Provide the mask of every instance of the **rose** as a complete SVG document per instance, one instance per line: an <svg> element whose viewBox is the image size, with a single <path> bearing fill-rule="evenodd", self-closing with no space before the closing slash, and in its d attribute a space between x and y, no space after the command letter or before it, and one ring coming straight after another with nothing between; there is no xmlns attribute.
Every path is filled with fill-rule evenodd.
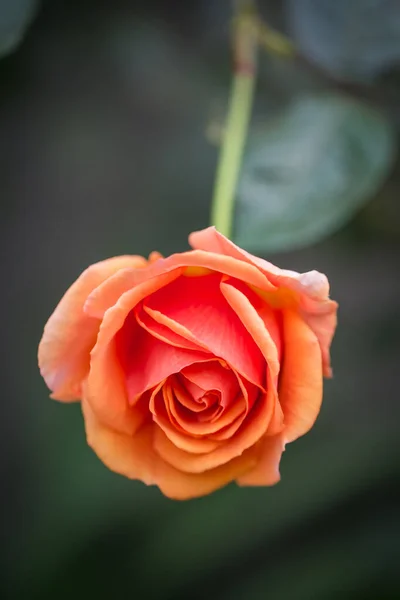
<svg viewBox="0 0 400 600"><path fill-rule="evenodd" d="M281 269L240 249L213 228L191 234L189 239L193 250L164 258L153 252L148 261L138 256L121 256L90 266L67 291L47 323L39 348L39 363L41 372L55 399L66 402L81 398L88 443L110 469L131 478L158 485L166 496L181 499L204 495L234 480L240 485L271 485L279 481L279 463L285 444L306 433L312 426L319 412L322 398L322 377L331 375L329 350L336 324L336 303L328 299L329 285L325 276L315 271L302 274Z"/></svg>

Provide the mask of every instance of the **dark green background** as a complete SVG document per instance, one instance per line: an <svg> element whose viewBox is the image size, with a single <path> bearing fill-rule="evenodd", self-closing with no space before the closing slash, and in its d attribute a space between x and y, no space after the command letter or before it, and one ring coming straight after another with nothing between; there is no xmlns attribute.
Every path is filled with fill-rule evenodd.
<svg viewBox="0 0 400 600"><path fill-rule="evenodd" d="M210 0L201 2L44 2L19 49L0 60L0 163L2 286L2 338L1 467L3 509L1 577L2 597L19 599L132 598L251 600L400 599L399 562L400 519L398 507L399 461L400 287L400 169L397 161L380 192L347 227L320 243L296 252L268 256L280 266L303 271L317 269L329 274L333 298L340 302L339 327L332 350L334 378L326 383L323 411L310 435L288 446L281 463L282 482L274 488L242 489L232 485L208 497L181 503L163 498L159 491L110 473L86 445L79 404L65 406L52 401L37 369L36 352L44 323L67 287L88 264L121 253L173 252L186 249L188 232L207 226L218 149L207 141L205 131L210 120L224 112L230 77L229 31L230 3ZM394 129L398 121L398 70L392 65L375 75L372 83L350 84L353 95L373 100L392 120ZM259 112L292 83L280 78L280 59L273 59L276 86L269 86L267 63L262 63L256 105ZM262 11L279 27L286 26L279 2L263 2ZM321 80L326 87L348 88L338 76L321 72Z"/></svg>

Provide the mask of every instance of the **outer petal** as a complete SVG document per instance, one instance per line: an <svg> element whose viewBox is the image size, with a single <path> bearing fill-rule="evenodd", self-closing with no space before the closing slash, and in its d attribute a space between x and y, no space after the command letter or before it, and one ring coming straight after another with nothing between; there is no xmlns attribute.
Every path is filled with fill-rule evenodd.
<svg viewBox="0 0 400 600"><path fill-rule="evenodd" d="M312 427L318 415L322 400L323 387L321 350L316 336L299 315L293 311L285 311L283 321L285 356L279 384L279 396L284 416L285 425L283 434L285 442L290 442L303 435Z"/></svg>
<svg viewBox="0 0 400 600"><path fill-rule="evenodd" d="M282 453L285 446L281 434L274 436L265 436L260 442L261 452L256 466L251 470L237 479L237 483L241 486L264 486L276 484L280 479L279 465Z"/></svg>
<svg viewBox="0 0 400 600"><path fill-rule="evenodd" d="M179 272L173 272L147 281L122 295L114 306L107 311L101 324L96 343L91 353L91 366L87 382L87 398L97 417L110 427L125 433L133 433L138 426L137 416L133 414L132 408L129 404L126 383L126 373L124 369L123 360L118 351L116 336L123 326L126 318L132 309L146 296L179 276Z"/></svg>
<svg viewBox="0 0 400 600"><path fill-rule="evenodd" d="M329 348L333 337L337 322L337 303L329 300L329 283L326 276L316 271L312 271L301 274L293 271L281 269L270 263L245 251L234 244L212 226L204 230L192 233L189 237L190 245L195 249L217 253L238 259L255 266L264 274L275 289L282 290L284 293L278 292L275 300L286 305L294 305L315 333L320 343L323 360L324 376L331 376ZM274 302L273 294L268 297L269 301ZM293 293L286 294L285 290ZM264 291L265 287L259 286Z"/></svg>
<svg viewBox="0 0 400 600"><path fill-rule="evenodd" d="M233 257L254 265L264 273L272 284L278 287L284 286L307 294L309 296L318 299L326 299L329 293L329 283L326 276L316 271L312 271L302 274L294 271L282 269L265 260L251 254L240 248L216 230L214 226L207 229L190 234L189 239L190 245L194 248Z"/></svg>
<svg viewBox="0 0 400 600"><path fill-rule="evenodd" d="M258 455L253 448L234 460L206 473L192 474L184 473L163 461L155 452L153 448L153 436L156 426L152 424L144 426L133 436L119 433L107 427L96 418L87 401L83 400L82 405L88 443L108 468L131 479L138 479L149 485L157 485L165 495L171 498L182 500L202 496L222 487L251 469L256 465Z"/></svg>
<svg viewBox="0 0 400 600"><path fill-rule="evenodd" d="M276 287L263 275L257 267L246 262L242 259L237 259L226 255L199 250L173 254L165 259L160 259L142 270L126 269L118 273L96 289L89 297L85 305L85 310L91 315L101 319L109 308L115 304L121 294L146 281L163 274L179 269L186 273L190 277L203 276L212 271L233 277L266 291L275 291Z"/></svg>
<svg viewBox="0 0 400 600"><path fill-rule="evenodd" d="M95 343L100 323L98 319L91 318L83 312L83 308L89 294L104 281L119 270L128 267L133 269L142 268L148 264L146 260L139 256L120 256L97 263L86 269L67 291L46 324L42 338L39 345L38 356L40 371L47 385L53 392L52 397L57 400L68 401L78 399L81 394L81 382L87 374L89 368L90 352Z"/></svg>

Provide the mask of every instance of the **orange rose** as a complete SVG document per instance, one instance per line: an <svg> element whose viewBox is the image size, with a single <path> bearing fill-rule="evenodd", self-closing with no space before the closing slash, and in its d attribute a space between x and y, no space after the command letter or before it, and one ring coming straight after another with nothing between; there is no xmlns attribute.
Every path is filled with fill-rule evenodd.
<svg viewBox="0 0 400 600"><path fill-rule="evenodd" d="M273 485L279 480L279 463L285 444L306 433L312 426L319 412L322 398L322 377L331 375L329 349L335 328L337 304L328 298L329 285L325 276L315 271L302 274L281 269L240 249L212 227L190 235L192 250L164 258L154 252L148 261L138 256L121 256L90 266L67 291L47 323L39 348L39 366L53 398L65 402L81 399L88 443L109 468L130 478L157 485L168 497L183 499L204 495L234 480L240 485Z"/></svg>

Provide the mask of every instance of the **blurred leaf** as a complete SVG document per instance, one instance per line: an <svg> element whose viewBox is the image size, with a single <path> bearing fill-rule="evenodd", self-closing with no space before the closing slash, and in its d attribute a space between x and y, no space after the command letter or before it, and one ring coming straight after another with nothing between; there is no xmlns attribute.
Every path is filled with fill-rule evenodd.
<svg viewBox="0 0 400 600"><path fill-rule="evenodd" d="M0 57L14 51L21 41L24 34L31 21L38 4L38 0L0 0Z"/></svg>
<svg viewBox="0 0 400 600"><path fill-rule="evenodd" d="M314 243L341 227L378 189L387 173L394 151L394 137L386 120L377 112L361 104L336 96L321 95L317 96L303 96L287 106L279 117L257 128L250 138L238 190L235 241L252 251L276 251L296 248Z"/></svg>
<svg viewBox="0 0 400 600"><path fill-rule="evenodd" d="M354 0L350 2L343 0L288 0L288 15L289 27L302 52L311 60L340 78L362 81L368 81L378 74L388 70L400 60L400 3L396 0Z"/></svg>

